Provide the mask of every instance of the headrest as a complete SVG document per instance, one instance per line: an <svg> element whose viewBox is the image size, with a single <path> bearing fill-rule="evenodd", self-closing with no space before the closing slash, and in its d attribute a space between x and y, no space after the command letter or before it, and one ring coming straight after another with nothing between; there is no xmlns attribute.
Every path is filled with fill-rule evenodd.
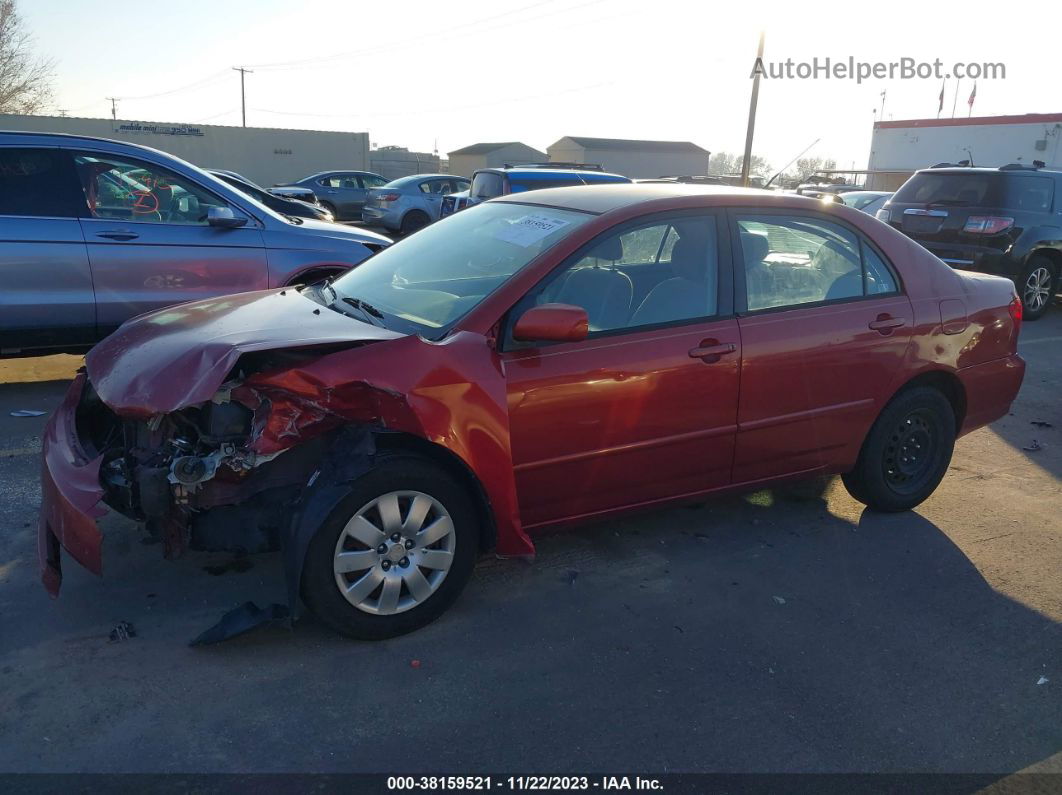
<svg viewBox="0 0 1062 795"><path fill-rule="evenodd" d="M617 261L623 258L623 251L622 242L619 236L610 236L592 248L588 255L595 258L613 261Z"/></svg>
<svg viewBox="0 0 1062 795"><path fill-rule="evenodd" d="M767 236L763 234L754 232L740 232L740 239L746 264L757 263L763 262L769 254L769 242Z"/></svg>
<svg viewBox="0 0 1062 795"><path fill-rule="evenodd" d="M691 237L683 237L676 242L671 252L671 267L676 276L695 282L703 281L706 269L706 250L703 240L697 240Z"/></svg>

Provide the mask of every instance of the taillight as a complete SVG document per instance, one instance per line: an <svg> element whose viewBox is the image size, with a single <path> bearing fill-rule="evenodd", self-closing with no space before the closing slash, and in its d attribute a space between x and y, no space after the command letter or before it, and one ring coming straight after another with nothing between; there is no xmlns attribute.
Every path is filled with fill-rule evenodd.
<svg viewBox="0 0 1062 795"><path fill-rule="evenodd" d="M400 198L400 194L396 193L387 193L383 194L379 194L375 197L379 202L384 203L388 203L396 201Z"/></svg>
<svg viewBox="0 0 1062 795"><path fill-rule="evenodd" d="M1023 307L1021 299L1019 297L1015 296L1008 306L1009 313L1014 323L1016 331L1020 331L1023 315Z"/></svg>
<svg viewBox="0 0 1062 795"><path fill-rule="evenodd" d="M1011 227L1015 219L1008 217L984 216L970 216L966 222L963 231L967 233L991 235L1000 233Z"/></svg>

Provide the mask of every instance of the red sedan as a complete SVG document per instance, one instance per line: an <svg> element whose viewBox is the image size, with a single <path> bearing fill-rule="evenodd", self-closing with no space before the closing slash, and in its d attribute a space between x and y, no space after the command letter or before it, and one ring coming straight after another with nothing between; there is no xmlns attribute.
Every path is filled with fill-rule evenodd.
<svg viewBox="0 0 1062 795"><path fill-rule="evenodd" d="M242 294L164 309L131 321L95 348L48 427L44 447L40 559L44 581L54 595L60 584L60 546L95 573L102 573L102 538L95 521L108 507L144 523L173 557L186 549L283 550L290 605L299 599L337 631L360 638L383 638L414 630L442 614L465 585L480 551L531 557L534 536L550 527L821 474L840 473L851 495L877 511L906 511L928 498L945 474L956 438L1005 415L1022 382L1025 362L1015 353L1022 311L1011 281L953 270L905 236L861 212L796 196L682 185L644 184L544 190L498 198L442 221L379 253L330 285Z"/></svg>

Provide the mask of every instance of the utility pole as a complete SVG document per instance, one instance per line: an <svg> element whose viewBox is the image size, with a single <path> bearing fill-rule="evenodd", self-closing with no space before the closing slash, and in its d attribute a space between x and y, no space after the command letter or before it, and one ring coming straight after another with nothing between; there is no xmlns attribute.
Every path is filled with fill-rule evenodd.
<svg viewBox="0 0 1062 795"><path fill-rule="evenodd" d="M106 99L111 102L112 106L112 120L116 120L116 105L120 98L112 97L108 97L104 99Z"/></svg>
<svg viewBox="0 0 1062 795"><path fill-rule="evenodd" d="M745 146L741 175L741 185L748 188L751 163L751 155L760 80L760 74L758 70L755 75L752 89ZM759 40L756 64L762 63L765 34L761 29Z"/></svg>
<svg viewBox="0 0 1062 795"><path fill-rule="evenodd" d="M246 128L246 114L245 91L245 73L253 73L253 71L242 67L233 67L233 70L241 72L241 99L242 121L242 126Z"/></svg>

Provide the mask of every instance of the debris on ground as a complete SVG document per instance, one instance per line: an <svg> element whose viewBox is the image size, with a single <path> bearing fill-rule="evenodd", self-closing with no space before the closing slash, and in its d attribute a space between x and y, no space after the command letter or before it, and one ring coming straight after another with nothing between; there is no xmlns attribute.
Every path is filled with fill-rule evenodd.
<svg viewBox="0 0 1062 795"><path fill-rule="evenodd" d="M1044 448L1037 440L1033 439L1030 444L1031 445L1021 447L1023 451L1038 451Z"/></svg>
<svg viewBox="0 0 1062 795"><path fill-rule="evenodd" d="M223 615L219 621L190 642L190 646L209 645L230 639L266 625L283 621L289 618L290 612L286 605L274 603L260 609L254 602L247 602Z"/></svg>
<svg viewBox="0 0 1062 795"><path fill-rule="evenodd" d="M109 642L113 643L122 642L138 636L132 623L122 620L114 627L109 634Z"/></svg>
<svg viewBox="0 0 1062 795"><path fill-rule="evenodd" d="M46 411L38 410L23 409L10 412L10 417L39 417L48 413Z"/></svg>
<svg viewBox="0 0 1062 795"><path fill-rule="evenodd" d="M1054 427L1052 423L1047 422L1043 421L1031 421L1030 424L1036 427L1040 428L1049 429Z"/></svg>
<svg viewBox="0 0 1062 795"><path fill-rule="evenodd" d="M580 571L576 570L570 570L567 572L568 584L573 586L578 576Z"/></svg>
<svg viewBox="0 0 1062 795"><path fill-rule="evenodd" d="M1041 685L1045 684L1049 682L1049 679L1045 676L1041 676L1037 682L1036 685Z"/></svg>
<svg viewBox="0 0 1062 795"><path fill-rule="evenodd" d="M776 595L772 597L775 602L780 605L782 605L786 604L786 600L783 597Z"/></svg>
<svg viewBox="0 0 1062 795"><path fill-rule="evenodd" d="M415 659L411 660L410 664L412 668L417 669L421 667L421 661L418 659Z"/></svg>

